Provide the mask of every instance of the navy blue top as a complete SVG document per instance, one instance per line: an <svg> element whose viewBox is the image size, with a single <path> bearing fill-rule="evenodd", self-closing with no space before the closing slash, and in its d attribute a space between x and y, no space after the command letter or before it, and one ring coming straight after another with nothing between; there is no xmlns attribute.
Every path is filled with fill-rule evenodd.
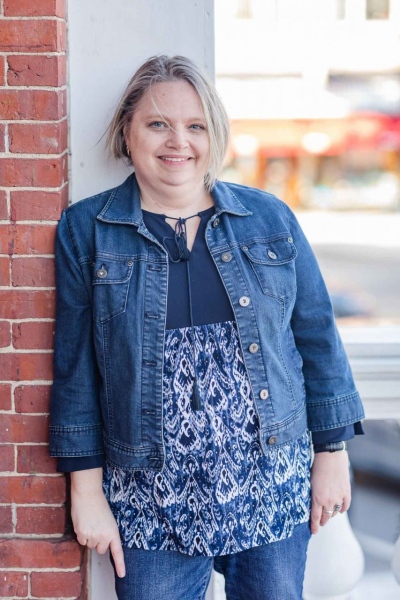
<svg viewBox="0 0 400 600"><path fill-rule="evenodd" d="M205 230L208 222L215 211L214 206L198 213L201 219L193 246L190 254L189 261L179 259L177 248L175 243L174 230L166 221L166 215L157 214L143 210L143 220L148 230L166 249L169 255L169 272L166 329L172 329L230 321L234 321L234 314L228 296L208 248L205 239ZM329 442L346 441L363 432L361 423L357 422L353 425L312 433L312 440L315 445ZM105 466L105 454L85 457L68 457L58 458L58 471L67 472L96 468ZM188 279L189 275L192 310L192 323L190 315L190 308Z"/></svg>

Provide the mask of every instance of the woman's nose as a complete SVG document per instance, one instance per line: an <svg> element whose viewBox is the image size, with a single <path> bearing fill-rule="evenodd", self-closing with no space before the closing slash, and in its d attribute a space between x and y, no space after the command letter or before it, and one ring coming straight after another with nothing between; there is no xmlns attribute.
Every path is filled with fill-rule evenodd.
<svg viewBox="0 0 400 600"><path fill-rule="evenodd" d="M179 148L184 148L188 146L187 138L185 134L186 133L184 129L175 129L169 128L169 135L166 144L168 147Z"/></svg>

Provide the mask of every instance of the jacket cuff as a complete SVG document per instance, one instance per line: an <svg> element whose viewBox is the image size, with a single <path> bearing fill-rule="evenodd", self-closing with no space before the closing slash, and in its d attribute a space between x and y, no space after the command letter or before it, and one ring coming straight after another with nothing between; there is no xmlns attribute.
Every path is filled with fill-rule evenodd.
<svg viewBox="0 0 400 600"><path fill-rule="evenodd" d="M75 458L90 456L94 456L104 454L102 424L97 424L93 425L84 425L80 426L74 425L68 426L50 425L49 432L49 446L50 456L59 457L77 457Z"/></svg>
<svg viewBox="0 0 400 600"><path fill-rule="evenodd" d="M364 411L361 400L357 391L352 392L352 393L307 403L307 411L308 427L311 432L318 431L328 431L356 423L365 418Z"/></svg>

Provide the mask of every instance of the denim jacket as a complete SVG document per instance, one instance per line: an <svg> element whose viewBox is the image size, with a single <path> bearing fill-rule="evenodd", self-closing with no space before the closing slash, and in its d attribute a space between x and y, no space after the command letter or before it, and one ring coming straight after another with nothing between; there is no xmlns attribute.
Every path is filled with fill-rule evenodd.
<svg viewBox="0 0 400 600"><path fill-rule="evenodd" d="M162 469L164 459L162 421L162 377L168 274L168 258L165 250L146 228L143 221L136 178L132 174L121 186L74 204L64 211L58 227L56 246L57 296L54 377L51 406L50 451L53 456L66 457L92 456L104 453L111 464L127 469ZM329 430L357 422L364 417L361 401L355 388L349 364L336 328L328 294L313 253L293 214L285 204L268 193L239 185L217 182L212 191L216 210L206 227L206 242L223 282L234 312L244 359L260 423L260 441L264 452L297 438L308 428L312 431Z"/></svg>

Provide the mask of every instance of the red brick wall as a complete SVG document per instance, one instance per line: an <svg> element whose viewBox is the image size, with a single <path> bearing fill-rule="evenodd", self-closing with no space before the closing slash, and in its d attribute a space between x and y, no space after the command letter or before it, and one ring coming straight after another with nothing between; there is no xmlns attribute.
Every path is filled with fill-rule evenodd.
<svg viewBox="0 0 400 600"><path fill-rule="evenodd" d="M0 0L0 378L0 551L0 598L83 598L86 560L78 544L66 532L66 481L55 470L55 462L47 453L49 392L51 383L54 303L54 282L53 247L56 222L67 203L67 159L68 155L66 89L66 0Z"/></svg>

